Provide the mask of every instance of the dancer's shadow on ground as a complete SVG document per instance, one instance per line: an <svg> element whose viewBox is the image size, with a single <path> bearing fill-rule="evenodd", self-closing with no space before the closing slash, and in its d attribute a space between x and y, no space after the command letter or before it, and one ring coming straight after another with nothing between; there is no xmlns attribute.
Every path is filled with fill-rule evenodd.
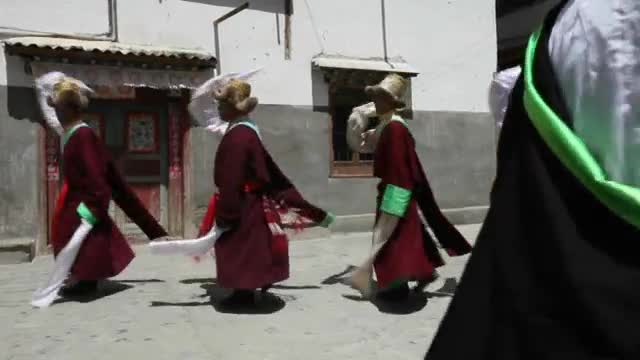
<svg viewBox="0 0 640 360"><path fill-rule="evenodd" d="M406 315L418 312L425 308L428 302L428 297L426 293L412 292L406 300L398 301L388 301L382 300L376 297L369 299L356 295L343 295L343 297L349 300L361 302L370 302L382 313L397 315Z"/></svg>
<svg viewBox="0 0 640 360"><path fill-rule="evenodd" d="M158 283L162 283L166 282L164 280L156 279L133 279L129 280L117 280L117 282L127 284L139 284Z"/></svg>
<svg viewBox="0 0 640 360"><path fill-rule="evenodd" d="M321 287L313 285L286 285L276 284L271 287L272 289L289 290L301 290L320 289ZM189 279L181 280L180 283L185 284L208 284L212 285L217 283L216 278L195 278L193 279Z"/></svg>
<svg viewBox="0 0 640 360"><path fill-rule="evenodd" d="M162 307L173 306L184 307L211 306L217 311L221 313L236 314L245 314L262 315L273 314L281 310L285 307L287 302L296 300L296 297L291 295L278 295L268 292L263 293L259 291L255 291L255 305L250 305L236 304L226 301L231 294L230 290L224 289L217 285L216 280L211 278L203 278L199 279L188 279L180 281L183 284L200 284L200 288L204 290L204 294L197 296L208 300L203 301L179 302L167 302L155 301L151 303L151 307ZM297 289L316 288L311 286L295 286L275 285L273 289Z"/></svg>
<svg viewBox="0 0 640 360"><path fill-rule="evenodd" d="M121 281L105 280L99 284L97 291L84 295L77 295L60 298L54 302L56 304L69 302L90 303L122 292L133 288L133 286L127 283L137 283L148 282L147 280L123 280ZM149 281L152 282L156 281Z"/></svg>
<svg viewBox="0 0 640 360"><path fill-rule="evenodd" d="M322 281L321 284L326 285L345 284L345 279L346 275L356 270L357 268L356 266L352 265L348 265L342 272L332 275Z"/></svg>
<svg viewBox="0 0 640 360"><path fill-rule="evenodd" d="M426 291L424 292L427 296L429 298L453 297L457 289L458 282L457 282L456 278L446 278L442 287L439 289L432 292Z"/></svg>
<svg viewBox="0 0 640 360"><path fill-rule="evenodd" d="M407 299L400 301L392 301L382 300L376 297L369 299L356 295L343 295L343 297L349 300L361 302L370 302L377 307L380 312L385 313L399 315L406 315L418 312L425 308L428 303L429 299L434 298L452 297L454 294L457 287L457 282L455 278L447 278L440 289L433 291L425 291L421 290L417 291L411 291Z"/></svg>

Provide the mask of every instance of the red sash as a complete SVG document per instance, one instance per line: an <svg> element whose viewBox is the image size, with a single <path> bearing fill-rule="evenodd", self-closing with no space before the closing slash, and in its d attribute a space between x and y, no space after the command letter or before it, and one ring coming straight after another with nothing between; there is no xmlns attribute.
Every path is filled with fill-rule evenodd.
<svg viewBox="0 0 640 360"><path fill-rule="evenodd" d="M279 217L276 209L272 209L271 203L263 196L261 200L265 209L265 218L272 234L271 239L271 250L274 264L288 261L288 240L286 234L282 231ZM215 222L216 204L219 198L219 194L217 193L211 197L207 211L201 223L199 231L199 236L204 236L211 230ZM247 183L244 187L245 193L257 192L261 189L261 185L257 183Z"/></svg>
<svg viewBox="0 0 640 360"><path fill-rule="evenodd" d="M216 204L219 198L219 193L215 193L211 198L206 212L199 229L199 237L206 235L212 228L215 222ZM262 187L257 183L254 182L245 184L244 189L245 193L256 192Z"/></svg>
<svg viewBox="0 0 640 360"><path fill-rule="evenodd" d="M68 192L68 183L65 181L57 199L55 208L52 219L50 239L52 245L56 240L53 235L58 233L58 225L61 216Z"/></svg>
<svg viewBox="0 0 640 360"><path fill-rule="evenodd" d="M200 226L199 233L199 237L206 235L212 228L215 221L216 203L219 197L219 193L215 193L211 198L205 215Z"/></svg>

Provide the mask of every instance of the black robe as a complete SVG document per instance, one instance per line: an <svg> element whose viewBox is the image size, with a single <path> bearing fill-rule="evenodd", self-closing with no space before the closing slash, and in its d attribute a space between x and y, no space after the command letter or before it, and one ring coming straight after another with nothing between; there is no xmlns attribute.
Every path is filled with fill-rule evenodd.
<svg viewBox="0 0 640 360"><path fill-rule="evenodd" d="M640 230L613 211L566 167L543 138L525 109L523 100L524 81L521 76L513 90L499 142L497 175L491 194L491 206L458 289L425 358L429 360L612 359L640 360ZM551 29L560 10L560 6L551 12L545 21L533 62L533 82L544 100L571 129L572 121L554 76L548 51L548 41Z"/></svg>

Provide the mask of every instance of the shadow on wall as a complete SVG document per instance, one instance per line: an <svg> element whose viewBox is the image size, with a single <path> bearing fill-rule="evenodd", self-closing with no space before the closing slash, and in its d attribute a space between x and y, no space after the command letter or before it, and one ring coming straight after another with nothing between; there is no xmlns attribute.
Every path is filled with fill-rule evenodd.
<svg viewBox="0 0 640 360"><path fill-rule="evenodd" d="M33 239L38 233L38 205L37 182L38 174L37 161L38 157L37 146L37 124L42 124L40 112L36 99L31 75L25 73L23 62L20 58L7 56L5 68L0 70L6 73L7 82L0 87L0 243L6 238L23 239Z"/></svg>
<svg viewBox="0 0 640 360"><path fill-rule="evenodd" d="M255 0L251 1L241 0L183 0L181 1L197 3L208 5L227 7L231 10L240 6L248 2L250 9L255 10L273 13L283 13L284 11L285 1L281 0Z"/></svg>
<svg viewBox="0 0 640 360"><path fill-rule="evenodd" d="M23 120L27 120L33 123L44 125L42 115L37 102L33 85L33 80L32 75L25 72L24 61L16 57L6 56L7 63L5 68L7 81L7 96L6 109L0 111L6 111L10 117L9 121Z"/></svg>
<svg viewBox="0 0 640 360"><path fill-rule="evenodd" d="M310 65L310 71L312 90L312 101L313 111L316 112L326 113L328 117L329 109L329 85L325 79L323 72L319 69L314 68L313 65Z"/></svg>

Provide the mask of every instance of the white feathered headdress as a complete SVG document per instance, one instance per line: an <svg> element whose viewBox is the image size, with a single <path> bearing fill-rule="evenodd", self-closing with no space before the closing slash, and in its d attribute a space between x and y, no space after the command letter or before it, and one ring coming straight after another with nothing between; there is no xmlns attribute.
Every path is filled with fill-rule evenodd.
<svg viewBox="0 0 640 360"><path fill-rule="evenodd" d="M94 91L81 81L70 77L61 72L50 72L41 76L35 80L35 84L37 100L47 125L55 131L58 135L62 136L63 132L62 126L57 116L54 108L49 105L48 100L50 97L54 97L56 84L64 82L74 84L82 97L86 97Z"/></svg>
<svg viewBox="0 0 640 360"><path fill-rule="evenodd" d="M241 80L246 81L262 69L259 68L248 72L238 73L230 73L217 76L208 80L195 90L192 96L188 107L189 111L198 124L210 131L219 134L224 134L228 127L228 123L222 120L218 111L216 102L213 96L215 92L220 90L232 80Z"/></svg>

